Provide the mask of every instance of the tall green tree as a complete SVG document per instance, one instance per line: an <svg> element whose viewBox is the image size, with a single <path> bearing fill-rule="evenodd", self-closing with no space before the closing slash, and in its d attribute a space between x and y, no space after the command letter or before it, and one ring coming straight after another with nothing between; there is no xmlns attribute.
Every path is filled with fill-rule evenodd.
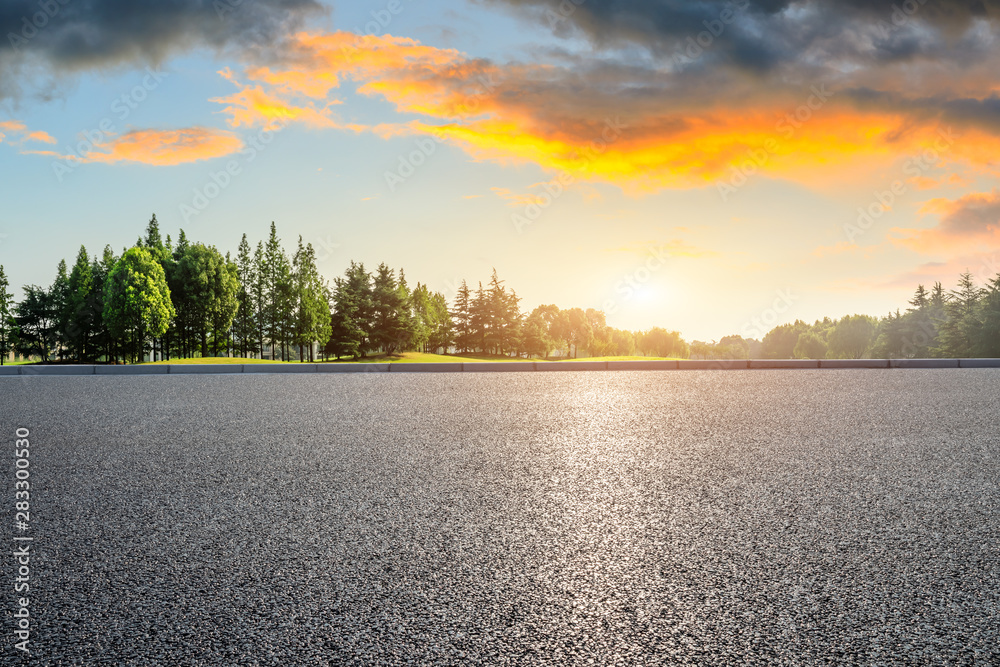
<svg viewBox="0 0 1000 667"><path fill-rule="evenodd" d="M108 362L112 360L114 340L103 317L104 305L104 292L107 279L117 260L110 245L106 245L100 258L95 257L92 264L93 285L87 303L89 318L94 324L94 334L93 345L95 358L99 359L102 355Z"/></svg>
<svg viewBox="0 0 1000 667"><path fill-rule="evenodd" d="M454 324L455 344L459 352L466 353L474 347L474 339L471 318L472 294L464 278L456 295L451 317Z"/></svg>
<svg viewBox="0 0 1000 667"><path fill-rule="evenodd" d="M54 341L54 350L60 359L65 359L69 353L68 346L69 330L72 322L71 315L70 292L68 269L65 260L59 260L56 277L49 289L49 297L55 320Z"/></svg>
<svg viewBox="0 0 1000 667"><path fill-rule="evenodd" d="M94 361L92 341L96 334L96 329L99 324L95 319L91 304L94 285L93 267L85 247L81 245L76 261L69 275L67 301L64 309L66 321L66 343L70 357L83 361Z"/></svg>
<svg viewBox="0 0 1000 667"><path fill-rule="evenodd" d="M984 294L983 290L976 286L970 272L967 271L960 276L958 287L947 295L944 306L944 316L939 322L937 346L933 351L938 357L953 358L969 357L974 355L979 341L979 333L981 326L979 319L979 303Z"/></svg>
<svg viewBox="0 0 1000 667"><path fill-rule="evenodd" d="M360 295L352 289L348 278L337 277L335 281L333 293L333 311L331 315L331 335L324 348L325 355L334 357L338 360L345 356L352 356L357 359L361 354L366 335L360 324L359 313L360 309L359 304ZM356 266L352 261L352 269Z"/></svg>
<svg viewBox="0 0 1000 667"><path fill-rule="evenodd" d="M407 301L409 296L399 289L394 270L381 263L372 279L371 301L372 305L372 320L370 334L370 339L373 346L389 355L394 354L397 350L404 349L412 333Z"/></svg>
<svg viewBox="0 0 1000 667"><path fill-rule="evenodd" d="M256 282L256 266L250 251L247 235L244 233L238 248L236 265L237 269L238 288L237 297L238 307L233 327L235 342L240 351L241 357L247 357L250 350L256 347L256 326L255 317L256 309L253 295Z"/></svg>
<svg viewBox="0 0 1000 667"><path fill-rule="evenodd" d="M988 283L981 300L981 310L979 319L981 324L976 343L976 351L978 356L990 358L1000 358L1000 273Z"/></svg>
<svg viewBox="0 0 1000 667"><path fill-rule="evenodd" d="M877 324L873 317L862 315L854 315L845 317L839 320L829 335L828 342L828 354L836 358L858 359L863 358L870 349L875 339Z"/></svg>
<svg viewBox="0 0 1000 667"><path fill-rule="evenodd" d="M794 323L779 325L775 327L763 337L761 354L767 359L793 359L795 347L801 334L811 330L808 324L797 319Z"/></svg>
<svg viewBox="0 0 1000 667"><path fill-rule="evenodd" d="M57 313L48 290L36 285L28 285L23 288L25 296L15 307L16 323L20 333L17 344L17 351L24 356L37 355L43 363L49 361L56 344Z"/></svg>
<svg viewBox="0 0 1000 667"><path fill-rule="evenodd" d="M0 264L0 365L3 365L7 357L14 348L16 343L18 330L16 321L14 317L14 309L13 294L8 292L9 282L3 266Z"/></svg>
<svg viewBox="0 0 1000 667"><path fill-rule="evenodd" d="M313 344L318 343L321 347L325 346L331 335L331 317L329 291L317 268L315 251L311 244L303 245L303 237L299 236L297 249L292 262L293 280L293 297L294 303L292 340L299 347L299 360L304 361L304 349L307 345L309 360L313 361Z"/></svg>
<svg viewBox="0 0 1000 667"><path fill-rule="evenodd" d="M177 283L182 292L179 302L184 310L183 319L200 342L201 357L209 357L209 335L218 340L229 330L238 307L238 283L236 266L224 258L214 246L207 246L197 243L188 246L179 259L177 266Z"/></svg>
<svg viewBox="0 0 1000 667"><path fill-rule="evenodd" d="M145 248L133 247L125 252L108 275L104 295L104 319L112 336L122 342L127 356L133 360L140 360L146 339L164 335L170 320L175 315L163 268Z"/></svg>
<svg viewBox="0 0 1000 667"><path fill-rule="evenodd" d="M807 331L800 334L798 338L793 352L794 358L801 359L822 359L826 358L828 347L827 342L818 334L813 331Z"/></svg>
<svg viewBox="0 0 1000 667"><path fill-rule="evenodd" d="M271 349L271 358L275 359L280 350L282 360L286 359L287 345L294 328L292 320L294 292L291 264L277 236L276 225L272 221L269 238L264 247L262 268L264 279L265 294L262 312L265 324L264 335L269 342Z"/></svg>

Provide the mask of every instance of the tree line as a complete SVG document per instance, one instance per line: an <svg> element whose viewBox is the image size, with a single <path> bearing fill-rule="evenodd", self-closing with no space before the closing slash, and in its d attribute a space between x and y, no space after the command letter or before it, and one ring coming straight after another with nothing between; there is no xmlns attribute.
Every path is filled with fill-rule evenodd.
<svg viewBox="0 0 1000 667"><path fill-rule="evenodd" d="M810 324L800 320L774 327L759 341L730 335L715 343L693 342L690 349L693 357L727 359L754 358L788 359L861 358L1000 358L1000 274L983 286L977 286L970 272L961 273L956 288L946 291L939 281L929 290L919 284L904 313L898 309L881 318L857 314L834 320L828 317Z"/></svg>
<svg viewBox="0 0 1000 667"><path fill-rule="evenodd" d="M919 285L905 312L897 310L881 318L859 315L774 326L760 341L731 334L716 342L685 342L678 332L659 327L635 332L609 327L601 310L540 305L528 313L521 311L519 296L493 271L490 281L472 288L463 280L452 303L420 282L411 288L402 269L394 270L382 262L373 273L355 261L331 284L318 272L315 249L299 237L294 253L286 253L272 221L269 237L252 248L244 233L234 259L213 246L190 242L182 229L176 241L162 235L154 214L141 238L117 257L110 246L92 257L82 245L72 267L61 261L51 286L25 285L23 298L15 304L4 269L0 265L0 364L12 351L46 361L118 362L227 355L288 360L342 359L415 351L547 358L555 354L565 357L642 356L713 359L756 358L847 358L1000 357L1000 276L979 287L968 272L962 274L955 289L947 291L937 282L930 291Z"/></svg>
<svg viewBox="0 0 1000 667"><path fill-rule="evenodd" d="M272 222L268 239L252 248L244 233L234 258L209 245L190 242L182 229L176 241L162 235L154 214L142 236L119 256L107 245L100 256L91 256L83 245L71 269L61 260L51 286L25 285L23 298L15 304L4 269L0 265L0 364L11 351L45 361L120 362L229 355L313 362L318 351L323 359L362 358L374 353L390 354L418 350L520 357L578 356L582 349L590 356L688 356L689 348L678 332L657 328L637 333L608 327L602 311L544 305L523 314L517 294L494 271L488 284L472 288L463 280L453 303L419 282L411 288L402 269L397 272L382 262L373 273L355 261L331 284L318 273L315 249L300 238L291 256L284 249Z"/></svg>

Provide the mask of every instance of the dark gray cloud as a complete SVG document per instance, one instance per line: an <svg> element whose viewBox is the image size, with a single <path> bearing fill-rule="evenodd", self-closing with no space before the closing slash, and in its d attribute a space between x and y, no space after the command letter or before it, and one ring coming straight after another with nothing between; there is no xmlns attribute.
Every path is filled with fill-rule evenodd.
<svg viewBox="0 0 1000 667"><path fill-rule="evenodd" d="M1000 18L1000 0L834 0L830 1L756 0L480 0L487 4L508 6L563 35L575 31L584 35L599 47L614 47L629 44L643 45L662 58L685 52L698 53L698 67L722 64L752 71L767 71L789 64L818 62L875 64L924 57L936 58L963 57L976 44L969 44L966 32L977 20ZM701 39L701 53L691 42Z"/></svg>
<svg viewBox="0 0 1000 667"><path fill-rule="evenodd" d="M232 45L254 48L269 44L301 23L308 15L324 11L317 0L3 0L0 4L0 96L20 87L14 78L25 75L25 68L35 76L40 71L50 75L82 70L140 63L157 63L176 51L197 47L223 48Z"/></svg>

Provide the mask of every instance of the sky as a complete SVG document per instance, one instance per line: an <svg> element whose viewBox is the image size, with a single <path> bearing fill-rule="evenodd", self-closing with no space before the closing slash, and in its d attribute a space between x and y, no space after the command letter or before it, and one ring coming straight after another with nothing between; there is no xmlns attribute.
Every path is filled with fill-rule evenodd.
<svg viewBox="0 0 1000 667"><path fill-rule="evenodd" d="M734 334L759 338L777 323L863 313L879 316L904 307L918 284L952 286L966 269L982 284L1000 273L1000 78L1000 1L598 0L173 0L6 0L0 7L0 257L12 285L51 284L60 258L72 264L82 244L92 253L131 246L155 212L163 231L234 252L244 232L252 244L265 237L273 220L288 250L299 236L316 247L321 271L331 280L356 259L372 269L382 261L452 298L461 280L486 283L493 269L520 295L525 312L540 304L603 309L611 326L636 330L662 326L706 342Z"/></svg>

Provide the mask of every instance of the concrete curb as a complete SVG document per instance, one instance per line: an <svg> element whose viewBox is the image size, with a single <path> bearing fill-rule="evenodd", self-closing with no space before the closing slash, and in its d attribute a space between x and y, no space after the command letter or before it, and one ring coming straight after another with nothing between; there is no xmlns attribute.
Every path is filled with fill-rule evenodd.
<svg viewBox="0 0 1000 667"><path fill-rule="evenodd" d="M91 375L114 376L136 376L178 374L306 374L329 373L419 373L515 372L622 371L809 369L928 369L951 368L1000 368L1000 359L826 359L822 360L650 360L611 361L591 362L586 360L553 362L514 361L510 362L377 363L210 364L106 365L34 365L0 366L0 377L25 376L76 376Z"/></svg>
<svg viewBox="0 0 1000 667"><path fill-rule="evenodd" d="M132 376L147 375L164 375L170 373L170 365L98 365L94 367L96 375Z"/></svg>
<svg viewBox="0 0 1000 667"><path fill-rule="evenodd" d="M42 366L19 366L21 376L29 376L70 375L74 376L79 375L95 375L96 365L64 365Z"/></svg>
<svg viewBox="0 0 1000 667"><path fill-rule="evenodd" d="M960 367L959 360L955 359L892 359L890 362L890 368L915 369L957 368Z"/></svg>
<svg viewBox="0 0 1000 667"><path fill-rule="evenodd" d="M464 363L457 363L444 362L440 363L408 363L388 364L390 372L395 373L423 373L428 372L432 373L451 372L462 372Z"/></svg>
<svg viewBox="0 0 1000 667"><path fill-rule="evenodd" d="M824 359L819 362L819 368L824 369L882 369L891 367L888 359Z"/></svg>
<svg viewBox="0 0 1000 667"><path fill-rule="evenodd" d="M292 364L283 364L277 372L284 373L317 373L317 364L298 363ZM268 368L272 364L246 364L242 366L242 373L252 373L256 374L273 372Z"/></svg>
<svg viewBox="0 0 1000 667"><path fill-rule="evenodd" d="M961 359L959 362L959 367L964 368L1000 368L1000 359Z"/></svg>
<svg viewBox="0 0 1000 667"><path fill-rule="evenodd" d="M316 365L318 373L362 373L389 372L391 364L387 363L321 363Z"/></svg>
<svg viewBox="0 0 1000 667"><path fill-rule="evenodd" d="M680 360L677 362L679 370L729 370L748 369L750 362L747 360Z"/></svg>
<svg viewBox="0 0 1000 667"><path fill-rule="evenodd" d="M629 370L678 370L678 361L664 360L649 361L637 360L617 361L609 360L607 363L607 369L612 371Z"/></svg>
<svg viewBox="0 0 1000 667"><path fill-rule="evenodd" d="M819 360L792 359L794 360L749 360L749 369L816 369L820 367Z"/></svg>
<svg viewBox="0 0 1000 667"><path fill-rule="evenodd" d="M462 364L462 368L463 372L530 372L536 370L536 366L535 362L525 361L523 362L466 362Z"/></svg>
<svg viewBox="0 0 1000 667"><path fill-rule="evenodd" d="M193 364L167 364L169 374L238 374L243 373L244 364L207 364L203 365Z"/></svg>
<svg viewBox="0 0 1000 667"><path fill-rule="evenodd" d="M535 371L588 371L607 370L607 362L568 361L561 361L559 362L539 362L535 363Z"/></svg>

